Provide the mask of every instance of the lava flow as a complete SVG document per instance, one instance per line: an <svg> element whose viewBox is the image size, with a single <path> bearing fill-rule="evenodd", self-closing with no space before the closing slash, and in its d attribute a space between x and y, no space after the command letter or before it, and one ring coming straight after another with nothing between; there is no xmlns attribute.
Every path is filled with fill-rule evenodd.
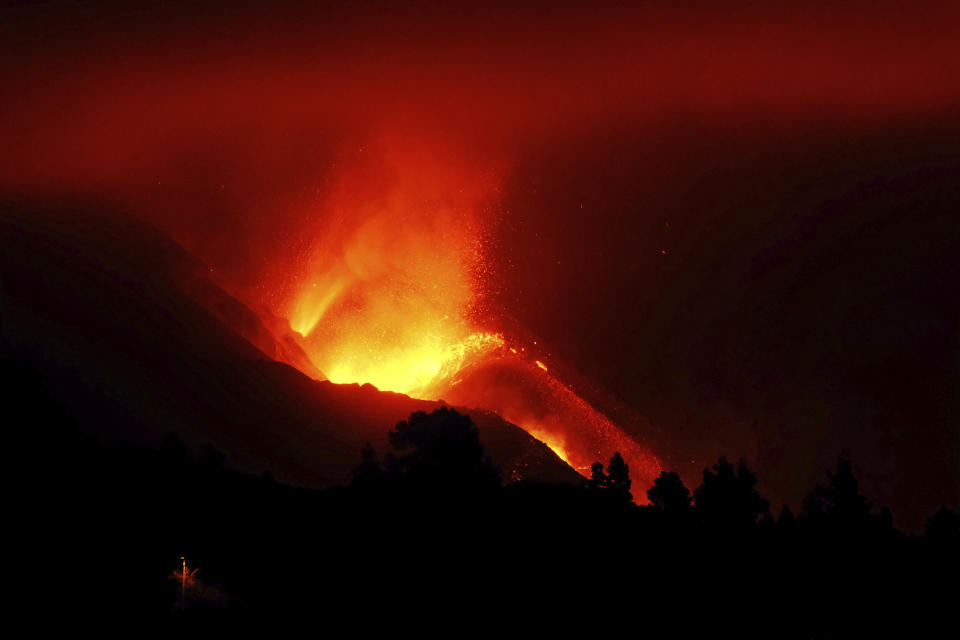
<svg viewBox="0 0 960 640"><path fill-rule="evenodd" d="M552 375L549 366L500 330L485 307L485 244L491 233L484 220L497 184L492 180L478 180L449 162L436 162L427 154L412 158L407 153L401 162L383 151L378 162L345 172L326 200L318 205L323 211L313 246L303 261L300 284L287 309L292 328L302 335L305 351L330 380L337 383L370 383L379 388L429 400L443 400L459 405L491 410L528 431L581 473L586 473L594 461L608 459L616 451L623 453L639 482L650 482L660 470L658 459Z"/></svg>

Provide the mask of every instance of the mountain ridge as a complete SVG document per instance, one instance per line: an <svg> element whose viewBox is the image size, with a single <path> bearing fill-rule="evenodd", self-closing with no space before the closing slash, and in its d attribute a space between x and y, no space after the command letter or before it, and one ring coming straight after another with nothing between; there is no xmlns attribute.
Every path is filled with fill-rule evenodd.
<svg viewBox="0 0 960 640"><path fill-rule="evenodd" d="M6 199L0 205L2 296L0 300L0 327L4 351L35 362L58 397L86 431L103 438L156 444L171 434L198 446L208 441L226 454L231 463L250 472L269 470L280 480L304 486L322 487L347 482L366 442L386 452L388 429L415 411L430 411L444 404L380 391L369 385L341 385L311 378L290 363L277 361L276 339L256 313L203 277L203 263L154 228L103 206L59 201L40 204ZM581 477L540 442L493 413L469 409L491 458L502 468L505 479L578 482Z"/></svg>

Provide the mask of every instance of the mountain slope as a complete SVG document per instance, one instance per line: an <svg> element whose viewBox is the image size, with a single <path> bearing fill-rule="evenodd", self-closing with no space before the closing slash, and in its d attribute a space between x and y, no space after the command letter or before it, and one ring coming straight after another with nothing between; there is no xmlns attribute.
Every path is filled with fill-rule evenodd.
<svg viewBox="0 0 960 640"><path fill-rule="evenodd" d="M319 487L346 481L365 441L385 452L387 430L414 411L435 409L439 404L363 387L314 380L274 357L296 351L280 344L254 313L203 276L203 264L156 230L105 208L62 203L42 206L7 202L0 205L0 324L4 351L35 361L56 395L87 432L106 438L155 443L172 433L195 445L209 441L226 453L234 465L253 471L269 469L281 480ZM487 450L507 478L576 481L580 477L543 444L491 413L473 412Z"/></svg>

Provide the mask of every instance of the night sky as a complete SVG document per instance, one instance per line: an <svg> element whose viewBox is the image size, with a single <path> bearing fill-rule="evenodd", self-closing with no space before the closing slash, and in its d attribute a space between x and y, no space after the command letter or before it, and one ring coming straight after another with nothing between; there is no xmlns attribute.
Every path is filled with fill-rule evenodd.
<svg viewBox="0 0 960 640"><path fill-rule="evenodd" d="M766 496L795 506L844 449L849 452L869 498L892 509L898 526L915 529L939 506L960 500L960 74L960 10L955 3L828 2L746 3L549 3L433 3L226 3L179 1L85 5L73 2L7 3L0 19L0 189L17 193L71 192L106 199L158 227L209 264L219 285L252 306L287 318L317 237L339 224L342 211L388 201L398 180L413 184L410 197L441 203L479 229L484 254L474 318L479 325L536 339L539 354L581 394L695 486L700 471L722 454L747 458Z"/></svg>

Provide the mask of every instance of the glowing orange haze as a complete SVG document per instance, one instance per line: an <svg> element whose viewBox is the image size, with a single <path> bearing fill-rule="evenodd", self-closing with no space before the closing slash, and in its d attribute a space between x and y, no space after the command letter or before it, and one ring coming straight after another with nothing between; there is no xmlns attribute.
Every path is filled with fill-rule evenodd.
<svg viewBox="0 0 960 640"><path fill-rule="evenodd" d="M298 284L287 305L292 328L303 336L306 351L329 379L338 383L370 383L379 388L430 400L446 400L499 413L551 447L560 457L584 473L595 460L608 458L616 449L624 453L642 478L647 479L659 470L658 460L551 375L547 364L527 355L527 347L505 336L485 308L485 245L498 183L493 172L477 175L441 149L386 142L364 150L358 166L341 167L337 179L317 213L318 227L309 230L314 243L300 262ZM489 370L508 366L515 380L506 386L489 378Z"/></svg>
<svg viewBox="0 0 960 640"><path fill-rule="evenodd" d="M479 304L478 272L482 267L482 229L477 212L488 185L468 182L467 175L430 157L407 153L400 161L394 148L371 150L372 164L342 171L323 208L319 228L313 230L315 242L303 264L302 280L288 310L292 328L303 335L315 363L333 382L368 382L383 389L429 398L438 381L449 379L464 363L505 345L503 335L477 330L471 320Z"/></svg>
<svg viewBox="0 0 960 640"><path fill-rule="evenodd" d="M540 154L582 138L602 147L608 137L676 141L683 155L687 128L695 138L700 126L755 141L800 140L823 125L841 132L950 118L960 109L958 3L853 2L821 7L806 2L734 3L713 9L706 3L550 3L512 3L509 8L445 3L411 12L404 2L315 4L236 3L141 2L136 11L117 11L113 3L15 3L10 20L0 20L0 177L0 191L73 192L105 199L153 223L215 269L214 276L233 296L291 320L316 364L335 382L358 382L496 412L542 439L578 469L622 451L638 488L659 470L658 459L584 400L559 361L517 338L509 317L489 308L485 253L494 230L500 178L524 179L491 152L535 168ZM642 180L688 189L681 162L639 150L623 158ZM517 270L515 291L564 288L560 279ZM323 198L311 207L303 202L314 191ZM501 235L510 252L517 241Z"/></svg>

